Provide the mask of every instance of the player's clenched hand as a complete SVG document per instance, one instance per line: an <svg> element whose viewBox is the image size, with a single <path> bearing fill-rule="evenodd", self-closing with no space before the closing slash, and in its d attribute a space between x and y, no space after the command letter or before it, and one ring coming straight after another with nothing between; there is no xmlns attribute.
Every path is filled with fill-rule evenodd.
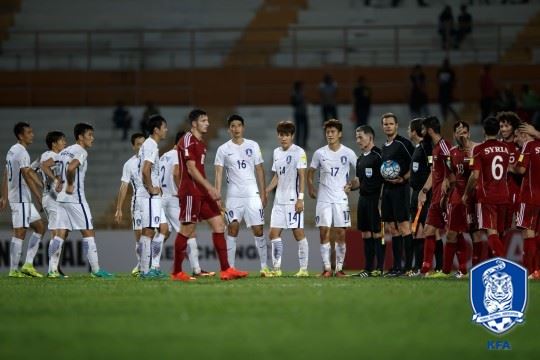
<svg viewBox="0 0 540 360"><path fill-rule="evenodd" d="M267 196L266 192L264 192L260 194L261 201L262 203L262 207L265 208L267 204Z"/></svg>
<svg viewBox="0 0 540 360"><path fill-rule="evenodd" d="M55 191L58 193L60 193L62 190L63 183L60 181L56 179L55 178L54 185Z"/></svg>
<svg viewBox="0 0 540 360"><path fill-rule="evenodd" d="M296 213L300 213L303 212L304 208L304 201L299 199L296 201L295 208Z"/></svg>
<svg viewBox="0 0 540 360"><path fill-rule="evenodd" d="M345 193L349 193L350 192L352 187L351 183L347 183L344 187L344 189Z"/></svg>
<svg viewBox="0 0 540 360"><path fill-rule="evenodd" d="M308 190L310 197L314 199L316 198L316 193L314 188L310 187Z"/></svg>
<svg viewBox="0 0 540 360"><path fill-rule="evenodd" d="M400 176L399 176L394 179L389 179L385 180L387 181L394 184L400 184L404 182L404 178Z"/></svg>
<svg viewBox="0 0 540 360"><path fill-rule="evenodd" d="M211 186L208 190L208 192L211 198L216 201L221 199L221 195L217 190L216 188L212 187Z"/></svg>
<svg viewBox="0 0 540 360"><path fill-rule="evenodd" d="M122 215L122 211L121 209L117 209L115 215L114 214L114 219L115 223L119 224L121 222L123 214Z"/></svg>
<svg viewBox="0 0 540 360"><path fill-rule="evenodd" d="M465 193L462 197L462 203L466 205L468 200L468 195L466 194Z"/></svg>
<svg viewBox="0 0 540 360"><path fill-rule="evenodd" d="M69 195L73 194L74 190L74 185L72 184L68 184L66 188L66 194L70 194Z"/></svg>
<svg viewBox="0 0 540 360"><path fill-rule="evenodd" d="M6 208L7 204L6 200L4 198L0 198L0 210L4 210Z"/></svg>

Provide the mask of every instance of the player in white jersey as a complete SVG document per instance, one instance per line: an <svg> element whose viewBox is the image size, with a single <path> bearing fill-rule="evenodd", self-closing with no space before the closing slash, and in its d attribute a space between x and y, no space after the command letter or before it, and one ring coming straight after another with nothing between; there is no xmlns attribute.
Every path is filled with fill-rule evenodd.
<svg viewBox="0 0 540 360"><path fill-rule="evenodd" d="M137 260L137 265L132 271L133 276L138 277L140 273L140 257L141 249L140 238L142 230L142 223L140 211L136 206L136 195L138 188L142 187L142 181L139 172L139 159L138 155L140 148L145 140L144 134L140 133L136 133L131 136L131 143L134 155L124 163L123 168L120 187L118 192L117 201L117 205L115 215L115 223L121 223L123 215L123 206L127 193L130 184L132 188L132 198L130 208L132 223L132 228L134 232L136 244L135 249Z"/></svg>
<svg viewBox="0 0 540 360"><path fill-rule="evenodd" d="M32 202L32 194L38 203L38 208L41 208L41 193L38 176L30 167L30 157L26 149L33 141L34 134L29 124L20 122L14 126L14 133L17 139L17 143L11 147L7 154L0 201L0 210L4 209L9 201L12 217L13 234L10 245L10 277L43 277L34 269L33 262L45 229L39 213ZM22 243L26 236L26 230L30 226L34 231L30 238L25 263L19 272L19 263L22 253Z"/></svg>
<svg viewBox="0 0 540 360"><path fill-rule="evenodd" d="M342 125L338 120L332 119L325 122L324 126L327 145L317 150L314 154L308 172L308 188L310 196L317 199L316 210L316 224L320 231L320 247L324 270L321 276L326 277L331 277L331 266L330 255L331 251L330 238L330 228L334 226L336 237L336 261L335 276L339 277L344 276L343 267L346 252L345 233L346 228L351 226L350 212L347 195L345 191L351 166L355 169L357 157L353 150L341 144L342 132ZM317 193L313 182L313 175L317 169L319 173L319 185Z"/></svg>
<svg viewBox="0 0 540 360"><path fill-rule="evenodd" d="M94 139L94 131L91 125L83 123L75 124L74 131L76 143L62 150L58 158L62 183L62 187L57 196L57 206L56 235L49 245L49 277L56 278L61 277L57 270L63 242L67 239L69 231L79 230L83 238L83 248L91 268L91 277L108 278L114 276L101 268L100 269L91 212L86 199L84 186L87 167L87 149L93 145Z"/></svg>
<svg viewBox="0 0 540 360"><path fill-rule="evenodd" d="M266 205L265 180L262 155L258 144L254 141L244 138L244 119L240 116L235 114L228 117L228 128L232 139L220 146L217 151L214 163L215 167L215 188L221 194L223 171L225 168L227 188L227 198L225 206L226 210L225 215L228 225L227 247L228 261L231 267L235 265L236 243L241 221L245 221L247 227L251 227L260 259L261 271L261 276L270 276L271 272L267 265L267 245L263 234L264 216L264 209Z"/></svg>
<svg viewBox="0 0 540 360"><path fill-rule="evenodd" d="M140 238L141 246L140 279L148 279L163 278L167 276L160 270L159 265L164 239L163 234L156 232L162 222L162 214L161 179L159 159L159 149L158 144L161 140L165 139L168 131L166 119L159 115L152 115L148 121L148 131L150 135L144 142L139 151L139 173L143 186L136 190L136 206L141 212L142 234Z"/></svg>
<svg viewBox="0 0 540 360"><path fill-rule="evenodd" d="M281 233L283 229L291 229L298 244L298 256L301 270L294 276L301 277L309 276L307 269L309 251L308 244L304 232L304 188L305 170L307 166L307 158L304 150L293 143L295 126L291 121L282 121L277 126L277 133L280 146L274 150L272 169L274 173L271 183L266 190L267 194L277 187L271 215L270 236L272 247L273 275L281 277L281 262L283 247Z"/></svg>

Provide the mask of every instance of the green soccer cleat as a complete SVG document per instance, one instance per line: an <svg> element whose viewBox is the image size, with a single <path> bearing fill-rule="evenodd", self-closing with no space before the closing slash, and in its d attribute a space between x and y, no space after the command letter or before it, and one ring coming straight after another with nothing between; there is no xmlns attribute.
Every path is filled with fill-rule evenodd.
<svg viewBox="0 0 540 360"><path fill-rule="evenodd" d="M300 269L294 276L298 278L303 277L309 277L309 275L308 271L304 269Z"/></svg>
<svg viewBox="0 0 540 360"><path fill-rule="evenodd" d="M52 272L48 272L47 274L47 278L54 279L64 279L68 277L64 275L63 275L58 271L54 271Z"/></svg>
<svg viewBox="0 0 540 360"><path fill-rule="evenodd" d="M383 272L380 270L373 270L370 274L371 277L378 277L382 276Z"/></svg>
<svg viewBox="0 0 540 360"><path fill-rule="evenodd" d="M282 272L281 269L276 269L272 272L274 278L275 277L280 277L282 276Z"/></svg>
<svg viewBox="0 0 540 360"><path fill-rule="evenodd" d="M152 269L145 273L141 273L139 277L140 279L147 280L153 280L162 279L168 276L162 272L158 269Z"/></svg>
<svg viewBox="0 0 540 360"><path fill-rule="evenodd" d="M10 270L8 276L8 277L15 278L25 278L29 277L29 276L25 274L18 270Z"/></svg>
<svg viewBox="0 0 540 360"><path fill-rule="evenodd" d="M260 270L260 277L274 277L274 275L272 271L267 267L264 267L264 268Z"/></svg>
<svg viewBox="0 0 540 360"><path fill-rule="evenodd" d="M135 266L131 272L131 276L134 277L139 277L141 273L141 272L138 266L136 266L136 268Z"/></svg>
<svg viewBox="0 0 540 360"><path fill-rule="evenodd" d="M25 263L21 269L21 272L26 275L31 276L29 277L43 278L43 275L36 270L33 265L29 263Z"/></svg>
<svg viewBox="0 0 540 360"><path fill-rule="evenodd" d="M427 278L438 279L443 279L451 277L451 275L449 274L447 274L440 270L436 270L438 271L428 273L424 276Z"/></svg>
<svg viewBox="0 0 540 360"><path fill-rule="evenodd" d="M96 272L91 273L91 277L93 278L97 278L110 279L114 277L114 275L104 270L101 269Z"/></svg>

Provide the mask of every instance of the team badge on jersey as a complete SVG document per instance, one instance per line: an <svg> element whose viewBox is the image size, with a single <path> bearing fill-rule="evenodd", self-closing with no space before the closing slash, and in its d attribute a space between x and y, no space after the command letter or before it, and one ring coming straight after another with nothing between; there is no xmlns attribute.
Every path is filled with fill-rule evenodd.
<svg viewBox="0 0 540 360"><path fill-rule="evenodd" d="M419 168L419 163L417 162L412 162L412 170L413 172L417 172Z"/></svg>
<svg viewBox="0 0 540 360"><path fill-rule="evenodd" d="M289 164L290 164L292 160L292 156L290 155L289 154L286 158L286 163Z"/></svg>
<svg viewBox="0 0 540 360"><path fill-rule="evenodd" d="M253 150L250 148L249 148L245 150L246 154L248 157L252 157L253 153Z"/></svg>
<svg viewBox="0 0 540 360"><path fill-rule="evenodd" d="M366 167L365 172L366 177L371 178L373 174L373 172L372 168L367 168Z"/></svg>
<svg viewBox="0 0 540 360"><path fill-rule="evenodd" d="M494 258L480 264L471 269L470 278L470 298L471 304L474 314L472 319L474 323L482 325L488 330L497 334L502 334L509 330L515 325L524 321L524 311L526 307L528 295L527 288L527 270L523 267L511 261L501 258Z"/></svg>
<svg viewBox="0 0 540 360"><path fill-rule="evenodd" d="M345 165L347 162L347 157L345 156L341 156L341 157L340 159L342 164Z"/></svg>

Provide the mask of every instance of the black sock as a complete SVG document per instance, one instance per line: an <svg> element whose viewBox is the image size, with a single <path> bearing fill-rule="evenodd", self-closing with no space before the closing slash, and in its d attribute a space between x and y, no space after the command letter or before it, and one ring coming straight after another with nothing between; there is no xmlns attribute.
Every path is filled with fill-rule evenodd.
<svg viewBox="0 0 540 360"><path fill-rule="evenodd" d="M436 266L435 264L435 270L438 271L442 270L443 264L443 243L442 239L438 239L436 242L435 257Z"/></svg>
<svg viewBox="0 0 540 360"><path fill-rule="evenodd" d="M422 266L423 261L424 243L424 239L422 238L418 238L420 239L415 239L413 240L415 252L414 270L420 270Z"/></svg>
<svg viewBox="0 0 540 360"><path fill-rule="evenodd" d="M375 245L375 249L377 261L377 269L382 272L384 271L385 254L386 250L386 244L382 244L382 238L375 238L374 240L373 238Z"/></svg>
<svg viewBox="0 0 540 360"><path fill-rule="evenodd" d="M375 253L375 246L374 242L375 240L372 237L364 239L364 246L365 266L365 270L369 272L373 270L374 259Z"/></svg>
<svg viewBox="0 0 540 360"><path fill-rule="evenodd" d="M402 236L394 236L396 237L392 237L392 251L394 260L393 263L393 270L397 271L401 271L402 269L402 260L403 244L403 240Z"/></svg>
<svg viewBox="0 0 540 360"><path fill-rule="evenodd" d="M412 269L414 250L413 238L412 234L410 234L403 237L403 243L405 254L405 271L408 271Z"/></svg>

